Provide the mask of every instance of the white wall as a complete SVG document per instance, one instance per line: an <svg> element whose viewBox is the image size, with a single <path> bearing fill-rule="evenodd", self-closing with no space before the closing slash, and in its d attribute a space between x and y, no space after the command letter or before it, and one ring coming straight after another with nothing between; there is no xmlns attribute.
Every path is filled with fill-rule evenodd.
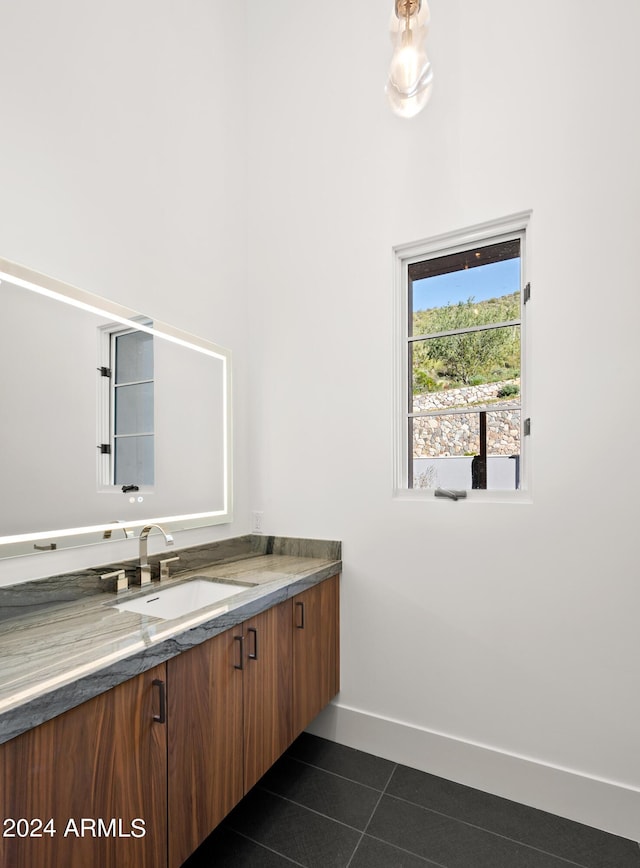
<svg viewBox="0 0 640 868"><path fill-rule="evenodd" d="M390 51L387 29L391 0L313 3L249 0L251 69L259 71L249 92L249 290L252 330L252 508L263 510L265 532L343 539L342 690L335 706L315 727L318 733L635 838L640 839L639 640L640 587L636 536L638 468L592 405L616 407L620 424L637 430L638 406L634 393L639 302L635 253L640 228L637 102L639 6L619 0L605 8L594 0L530 3L507 0L432 0L430 48L436 79L432 101L423 114L408 123L389 114L382 93ZM402 501L392 498L392 246L532 208L531 222L533 503L529 505Z"/></svg>
<svg viewBox="0 0 640 868"><path fill-rule="evenodd" d="M0 256L114 300L232 349L234 370L235 523L183 534L181 544L245 533L248 528L248 474L244 457L247 434L246 245L246 107L242 98L247 86L247 69L235 63L244 43L245 4L192 0L186 5L164 0L115 0L107 5L75 0L63 0L54 4L41 0L6 0L0 15L0 103L2 110L0 144ZM0 562L0 583L137 554L135 541L103 545L98 553L86 550L25 558L11 564ZM50 420L42 418L43 436ZM152 536L151 551L160 546Z"/></svg>

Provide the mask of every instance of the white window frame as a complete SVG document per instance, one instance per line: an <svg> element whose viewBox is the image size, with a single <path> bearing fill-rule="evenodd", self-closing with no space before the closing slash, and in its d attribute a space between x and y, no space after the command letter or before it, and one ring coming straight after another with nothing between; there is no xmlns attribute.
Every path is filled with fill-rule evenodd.
<svg viewBox="0 0 640 868"><path fill-rule="evenodd" d="M414 263L499 242L520 239L521 279L521 431L520 488L512 491L468 490L467 496L456 502L504 502L527 503L532 500L532 435L525 433L525 419L531 424L531 301L525 304L524 289L530 282L531 238L531 211L524 211L513 215L407 244L398 245L393 248L394 285L393 290L393 342L394 364L393 407L393 441L394 449L393 472L393 498L441 503L450 501L434 497L433 490L408 488L409 468L409 376L407 347L409 339L408 282L408 267Z"/></svg>

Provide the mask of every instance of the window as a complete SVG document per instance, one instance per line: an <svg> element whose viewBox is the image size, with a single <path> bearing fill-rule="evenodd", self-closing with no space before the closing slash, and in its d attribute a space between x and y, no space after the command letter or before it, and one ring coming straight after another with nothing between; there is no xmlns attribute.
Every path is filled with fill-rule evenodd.
<svg viewBox="0 0 640 868"><path fill-rule="evenodd" d="M100 481L103 486L150 486L154 484L154 371L153 336L145 331L110 326L102 330L102 357L105 364L98 369L101 375L100 402L101 406L100 421L102 442L100 446Z"/></svg>
<svg viewBox="0 0 640 868"><path fill-rule="evenodd" d="M526 214L508 221L397 249L398 317L401 328L398 394L404 396L398 403L397 469L396 488L418 491L439 488L464 490L517 491L527 488L524 442L530 423L523 404L526 392L524 364L526 290L524 277Z"/></svg>

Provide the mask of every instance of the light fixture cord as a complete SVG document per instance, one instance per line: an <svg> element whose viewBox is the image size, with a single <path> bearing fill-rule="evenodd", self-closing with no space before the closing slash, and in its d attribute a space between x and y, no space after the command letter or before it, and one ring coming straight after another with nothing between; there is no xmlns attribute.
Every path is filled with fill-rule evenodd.
<svg viewBox="0 0 640 868"><path fill-rule="evenodd" d="M411 43L412 39L412 35L410 27L410 12L411 4L410 0L406 0L404 8L405 10L405 36L404 41L407 45Z"/></svg>

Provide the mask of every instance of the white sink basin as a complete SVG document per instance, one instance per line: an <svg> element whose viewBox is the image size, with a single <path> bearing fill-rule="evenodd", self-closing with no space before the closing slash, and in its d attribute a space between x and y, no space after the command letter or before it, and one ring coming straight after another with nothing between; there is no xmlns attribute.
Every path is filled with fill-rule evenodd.
<svg viewBox="0 0 640 868"><path fill-rule="evenodd" d="M173 619L181 617L199 609L210 606L244 591L252 585L235 585L199 579L195 579L175 587L149 593L145 596L130 601L117 604L113 607L121 611L127 611L163 619Z"/></svg>

